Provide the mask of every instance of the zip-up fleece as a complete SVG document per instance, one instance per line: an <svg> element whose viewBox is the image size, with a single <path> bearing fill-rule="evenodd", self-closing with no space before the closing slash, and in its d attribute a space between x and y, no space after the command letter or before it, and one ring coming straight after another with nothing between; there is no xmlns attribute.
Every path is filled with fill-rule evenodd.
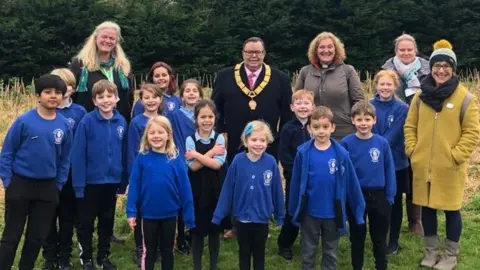
<svg viewBox="0 0 480 270"><path fill-rule="evenodd" d="M278 149L278 157L282 166L283 170L284 177L289 181L292 173L294 160L297 152L297 147L309 140L311 138L306 126L301 123L295 115L293 119L286 123L282 129L280 135L280 139Z"/></svg>
<svg viewBox="0 0 480 270"><path fill-rule="evenodd" d="M355 169L349 157L349 153L338 143L331 138L332 148L333 146L337 157L337 168L335 174L335 199L341 201L342 215L342 227L338 226L340 233L346 233L346 224L347 218L346 213L346 203L354 213L357 224L364 224L365 201L355 171ZM302 196L306 193L307 183L309 175L308 169L310 153L314 146L314 139L312 139L298 147L298 152L295 159L290 189L289 209L289 213L294 213L292 220L292 225L299 226L299 218ZM311 200L316 198L308 198Z"/></svg>
<svg viewBox="0 0 480 270"><path fill-rule="evenodd" d="M409 167L409 163L405 153L405 141L403 129L408 111L408 105L399 99L394 97L392 100L386 101L381 100L378 94L376 94L374 99L369 102L376 108L376 123L373 127L373 132L385 138L388 142L390 146L395 165L395 170L401 170Z"/></svg>
<svg viewBox="0 0 480 270"><path fill-rule="evenodd" d="M108 184L112 183L116 184L121 183L119 193L124 194L128 181L128 177L126 169L127 129L127 124L125 118L115 109L112 119L104 119L96 107L92 112L89 113L81 120L76 132L73 146L72 159L72 183L77 198L83 198L86 184Z"/></svg>

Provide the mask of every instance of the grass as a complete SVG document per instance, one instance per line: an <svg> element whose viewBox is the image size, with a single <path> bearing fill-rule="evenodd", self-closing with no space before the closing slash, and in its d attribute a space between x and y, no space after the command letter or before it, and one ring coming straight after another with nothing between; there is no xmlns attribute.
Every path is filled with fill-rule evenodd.
<svg viewBox="0 0 480 270"><path fill-rule="evenodd" d="M480 233L480 194L476 194L480 183L480 149L479 147L471 157L469 169L469 179L466 186L464 200L466 204L463 213L463 232L461 240L461 252L458 269L478 269L480 262ZM35 106L36 98L32 93L30 84L26 85L19 80L15 80L12 84L7 85L5 89L0 89L0 142L4 139L8 128L18 115ZM122 270L138 269L132 262L132 250L134 246L133 234L127 226L123 200L119 200L116 216L115 233L127 236L127 242L123 244L112 244L111 259ZM398 256L389 257L389 269L400 269L405 270L418 269L418 264L422 257L422 239L411 234L403 226L400 241L403 249ZM288 262L276 255L277 250L276 243L280 228L272 224L270 228L270 236L267 242L266 257L266 269L300 269L301 259L298 239L293 248L295 256L293 262ZM237 244L236 240L221 241L221 246L219 264L219 269L225 270L230 269L238 269ZM351 269L350 262L350 245L347 237L342 237L338 253L338 269ZM463 75L462 80L469 88L472 93L480 97L480 73L471 72ZM192 256L182 256L175 253L175 269L192 269ZM371 243L367 241L365 252L365 269L374 269L374 263L371 248ZM371 79L366 79L364 83L364 89L367 95L371 96L374 90ZM439 213L439 233L441 237L445 236L445 226L443 214ZM77 269L81 269L78 260L78 254L75 248L72 259ZM3 215L4 208L3 201L3 190L0 190L0 216ZM208 249L205 249L204 258L204 269L208 269ZM39 255L35 269L41 269L42 259ZM320 268L320 256L321 252L319 249L318 254L317 268ZM205 96L210 96L211 89L205 88ZM0 230L3 231L3 220L0 220ZM15 266L19 259L17 255ZM4 82L0 82L1 88Z"/></svg>

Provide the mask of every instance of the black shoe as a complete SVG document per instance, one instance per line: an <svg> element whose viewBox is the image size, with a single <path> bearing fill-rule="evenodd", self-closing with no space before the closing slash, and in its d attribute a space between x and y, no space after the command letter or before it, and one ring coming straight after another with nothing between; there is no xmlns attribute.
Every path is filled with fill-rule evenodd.
<svg viewBox="0 0 480 270"><path fill-rule="evenodd" d="M189 253L189 248L186 244L183 244L179 245L174 249L182 255L187 256Z"/></svg>
<svg viewBox="0 0 480 270"><path fill-rule="evenodd" d="M41 269L46 270L55 270L59 269L57 267L57 263L56 261L46 260L44 263L43 268Z"/></svg>
<svg viewBox="0 0 480 270"><path fill-rule="evenodd" d="M398 242L390 242L388 246L386 251L387 253L387 255L398 255L398 254L400 251L400 246Z"/></svg>
<svg viewBox="0 0 480 270"><path fill-rule="evenodd" d="M95 267L92 261L93 260L84 260L83 263L83 270L95 270Z"/></svg>
<svg viewBox="0 0 480 270"><path fill-rule="evenodd" d="M101 269L113 270L117 270L117 267L110 261L108 257L105 257L105 258L98 260L97 261L98 267Z"/></svg>
<svg viewBox="0 0 480 270"><path fill-rule="evenodd" d="M68 260L60 260L59 265L59 270L73 270L74 268L72 263Z"/></svg>
<svg viewBox="0 0 480 270"><path fill-rule="evenodd" d="M141 246L135 248L134 253L133 260L136 265L140 267L141 265L143 253L143 247Z"/></svg>
<svg viewBox="0 0 480 270"><path fill-rule="evenodd" d="M124 237L118 236L114 234L113 234L111 238L111 242L122 244L126 241L126 238Z"/></svg>
<svg viewBox="0 0 480 270"><path fill-rule="evenodd" d="M282 257L286 260L291 261L293 258L293 253L291 249L292 248L279 248L278 255Z"/></svg>
<svg viewBox="0 0 480 270"><path fill-rule="evenodd" d="M162 260L161 252L160 249L157 249L156 258L156 263L159 263L160 264Z"/></svg>

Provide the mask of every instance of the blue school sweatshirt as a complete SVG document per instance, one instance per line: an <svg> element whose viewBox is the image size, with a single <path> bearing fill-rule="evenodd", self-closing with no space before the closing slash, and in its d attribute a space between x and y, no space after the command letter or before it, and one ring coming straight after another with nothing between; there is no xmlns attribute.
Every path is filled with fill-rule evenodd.
<svg viewBox="0 0 480 270"><path fill-rule="evenodd" d="M146 154L140 153L137 157L131 173L129 190L127 200L127 206L126 213L128 218L137 217L137 206L139 206L142 218L153 219L164 219L178 216L178 211L182 208L184 221L188 229L195 227L194 211L193 204L193 197L184 158L179 156L170 160L166 154L150 151Z"/></svg>
<svg viewBox="0 0 480 270"><path fill-rule="evenodd" d="M395 166L388 141L380 135L374 134L370 139L360 139L355 134L351 134L342 139L342 144L349 153L355 169L362 190L377 188L384 188L388 202L393 205L394 197L396 194L396 189Z"/></svg>
<svg viewBox="0 0 480 270"><path fill-rule="evenodd" d="M173 132L173 136L175 145L179 151L180 156L184 157L186 150L186 139L190 136L194 136L196 129L195 124L193 118L193 112L189 111L182 107L181 109L175 110L168 114L167 113L167 117L172 125Z"/></svg>
<svg viewBox="0 0 480 270"><path fill-rule="evenodd" d="M164 108L163 109L164 115L167 115L169 113L179 109L181 104L181 100L178 96L172 95L163 94L163 104ZM144 113L144 107L143 103L139 100L135 104L132 111L132 118L136 116Z"/></svg>
<svg viewBox="0 0 480 270"><path fill-rule="evenodd" d="M306 193L309 198L316 198L309 201L307 207L307 214L314 217L324 219L331 219L335 217L334 200L335 202L335 174L337 167L337 162L336 153L334 147L332 146L325 150L320 150L316 148L314 144L309 154L308 177Z"/></svg>
<svg viewBox="0 0 480 270"><path fill-rule="evenodd" d="M37 109L32 109L19 116L9 129L3 144L0 160L0 178L2 179L4 188L8 187L14 173L25 177L39 180L56 179L58 191L62 188L67 179L70 166L70 160L73 135L68 121L61 115L57 114L54 120L48 120L41 117L38 113Z"/></svg>
<svg viewBox="0 0 480 270"><path fill-rule="evenodd" d="M56 111L67 119L72 129L73 135L75 135L76 129L78 125L81 120L85 115L87 113L83 106L74 103L70 103L70 104L62 108L57 108L57 110Z"/></svg>
<svg viewBox="0 0 480 270"><path fill-rule="evenodd" d="M354 215L357 224L365 224L364 219L365 203L354 167L347 151L338 143L331 138L332 147L336 155L335 180L334 199L341 201L342 217L342 226L338 230L342 233L346 233L346 224L347 220L346 207L347 202ZM300 224L299 217L302 198L306 193L309 177L310 154L314 146L314 139L312 139L298 147L298 151L294 163L290 191L289 205L288 206L289 213L294 213L292 216L292 224L298 227ZM315 203L315 198L309 198L307 203ZM318 188L322 188L319 184Z"/></svg>
<svg viewBox="0 0 480 270"><path fill-rule="evenodd" d="M112 119L106 119L102 116L97 107L91 112L86 114L79 124L76 134L73 146L72 159L72 184L77 198L83 198L85 186L89 184L120 184L119 193L124 194L128 181L128 177L126 169L127 124L125 118L115 109Z"/></svg>
<svg viewBox="0 0 480 270"><path fill-rule="evenodd" d="M236 220L244 222L263 223L268 223L273 213L276 221L279 226L283 225L283 221L285 216L284 205L284 196L279 169L274 157L266 153L261 156L259 160L253 162L249 160L245 152L241 152L235 156L233 161L228 170L213 217L212 222L217 225L227 216L232 212Z"/></svg>
<svg viewBox="0 0 480 270"><path fill-rule="evenodd" d="M408 105L396 97L389 101L382 101L377 94L370 102L375 107L377 116L376 124L373 127L372 132L384 137L389 143L392 153L396 170L401 170L409 167L409 162L405 152L405 143L404 132L403 130L407 114L409 109Z"/></svg>
<svg viewBox="0 0 480 270"><path fill-rule="evenodd" d="M127 156L128 156L127 167L128 174L130 174L137 155L138 155L141 139L143 135L146 128L149 118L143 114L135 116L132 120L129 125L127 139L128 137Z"/></svg>
<svg viewBox="0 0 480 270"><path fill-rule="evenodd" d="M280 133L280 138L278 146L278 158L282 166L283 170L284 177L289 181L292 173L294 160L297 152L297 147L311 139L311 137L308 131L306 126L301 123L296 116L293 116L293 119L287 122L283 127Z"/></svg>

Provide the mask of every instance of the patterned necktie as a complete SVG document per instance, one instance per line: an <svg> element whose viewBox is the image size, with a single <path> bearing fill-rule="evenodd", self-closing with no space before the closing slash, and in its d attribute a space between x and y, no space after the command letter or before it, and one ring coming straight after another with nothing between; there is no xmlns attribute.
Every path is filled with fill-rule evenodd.
<svg viewBox="0 0 480 270"><path fill-rule="evenodd" d="M249 88L252 89L253 89L256 75L255 76L255 72L254 74L253 72L248 75L249 84Z"/></svg>

